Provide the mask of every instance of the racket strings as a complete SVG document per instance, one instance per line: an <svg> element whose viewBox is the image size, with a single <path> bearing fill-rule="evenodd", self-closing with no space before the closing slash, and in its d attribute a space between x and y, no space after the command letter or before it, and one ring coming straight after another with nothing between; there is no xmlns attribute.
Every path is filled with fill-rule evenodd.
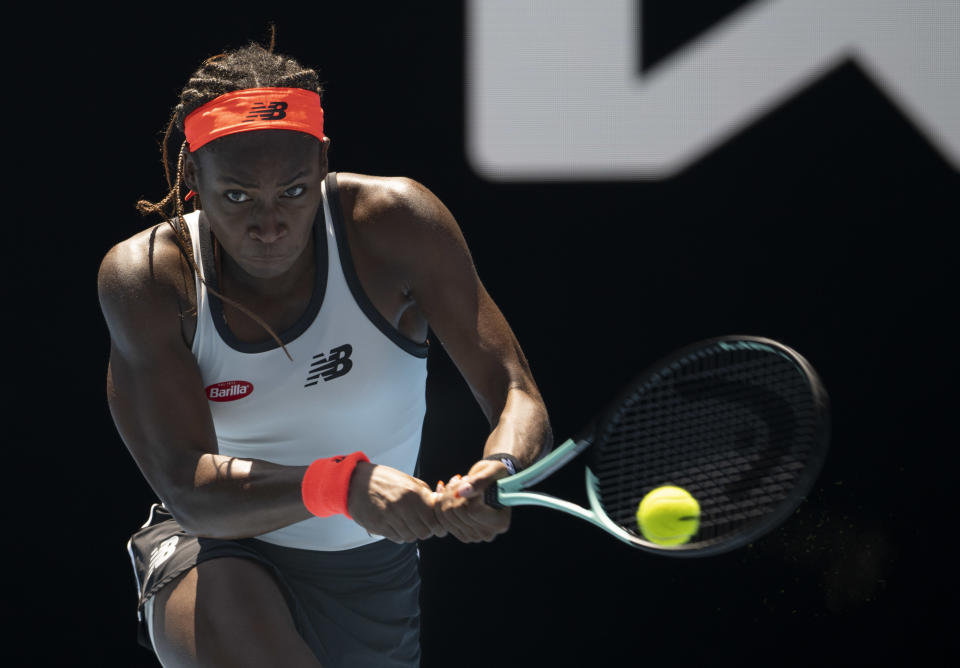
<svg viewBox="0 0 960 668"><path fill-rule="evenodd" d="M790 358L773 350L727 350L715 345L673 363L629 393L606 421L594 444L592 469L597 478L597 493L606 514L623 528L636 534L635 513L640 499L653 488L670 482L688 489L701 503L701 527L694 540L699 544L720 540L747 529L756 519L766 517L791 496L806 468L814 445L817 417L807 378Z"/></svg>

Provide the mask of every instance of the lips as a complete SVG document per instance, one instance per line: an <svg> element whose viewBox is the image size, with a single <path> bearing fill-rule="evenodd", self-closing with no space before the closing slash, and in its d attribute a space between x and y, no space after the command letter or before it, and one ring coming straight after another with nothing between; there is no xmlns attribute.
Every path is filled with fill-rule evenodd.
<svg viewBox="0 0 960 668"><path fill-rule="evenodd" d="M266 256L247 256L246 260L259 264L277 264L286 261L289 257L289 255L270 255Z"/></svg>

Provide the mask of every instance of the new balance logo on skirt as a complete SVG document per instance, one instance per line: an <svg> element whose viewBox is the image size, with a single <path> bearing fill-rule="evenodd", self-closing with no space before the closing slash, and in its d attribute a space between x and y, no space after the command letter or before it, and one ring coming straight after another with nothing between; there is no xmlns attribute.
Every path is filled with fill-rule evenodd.
<svg viewBox="0 0 960 668"><path fill-rule="evenodd" d="M315 355L309 369L304 387L309 387L318 384L320 377L325 382L329 381L344 375L352 369L352 362L350 358L352 352L352 346L348 343L332 349L327 355L322 353Z"/></svg>
<svg viewBox="0 0 960 668"><path fill-rule="evenodd" d="M173 555L179 539L176 535L165 540L152 550L149 559L149 566L146 577L147 579L153 571Z"/></svg>

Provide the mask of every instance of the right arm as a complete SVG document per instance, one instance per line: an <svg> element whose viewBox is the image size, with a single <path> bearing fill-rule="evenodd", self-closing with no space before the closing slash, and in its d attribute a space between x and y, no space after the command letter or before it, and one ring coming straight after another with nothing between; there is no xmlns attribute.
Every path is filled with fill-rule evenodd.
<svg viewBox="0 0 960 668"><path fill-rule="evenodd" d="M306 467L287 467L260 460L231 458L218 454L217 441L198 365L182 337L180 313L188 297L176 288L182 275L179 248L163 242L165 235L161 227L152 240L141 234L111 249L102 262L97 282L101 306L112 338L107 378L107 395L113 418L121 437L150 485L185 531L198 535L226 538L258 535L311 517L301 500L300 486Z"/></svg>
<svg viewBox="0 0 960 668"><path fill-rule="evenodd" d="M151 239L146 232L112 248L101 264L98 280L99 301L112 338L106 388L109 404L118 432L150 485L181 526L191 534L222 538L237 538L259 535L312 517L302 502L301 483L307 466L284 466L257 459L244 459L220 455L200 371L181 331L181 313L189 297L182 292L184 262L177 246L160 228ZM424 483L387 467L361 463L356 470L350 488L350 511L356 521L372 532L401 542L440 533L424 520L433 518L430 491Z"/></svg>

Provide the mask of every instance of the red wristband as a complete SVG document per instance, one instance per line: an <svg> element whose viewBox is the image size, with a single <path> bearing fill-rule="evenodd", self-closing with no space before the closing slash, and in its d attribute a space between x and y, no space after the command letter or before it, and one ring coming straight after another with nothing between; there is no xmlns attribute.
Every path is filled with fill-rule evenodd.
<svg viewBox="0 0 960 668"><path fill-rule="evenodd" d="M358 451L349 455L318 459L309 466L303 479L301 487L303 504L313 514L322 518L338 514L342 514L351 519L347 509L349 486L352 474L358 463L370 461L364 453Z"/></svg>

